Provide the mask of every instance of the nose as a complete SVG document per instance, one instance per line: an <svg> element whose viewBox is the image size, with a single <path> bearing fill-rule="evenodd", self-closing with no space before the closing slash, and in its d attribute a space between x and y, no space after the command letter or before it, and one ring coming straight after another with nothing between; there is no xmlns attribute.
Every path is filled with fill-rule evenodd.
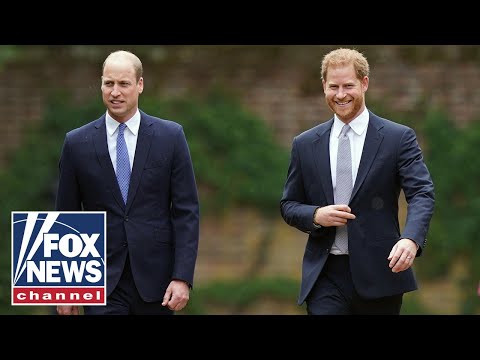
<svg viewBox="0 0 480 360"><path fill-rule="evenodd" d="M337 98L342 99L346 96L346 94L341 87L339 87L336 95Z"/></svg>
<svg viewBox="0 0 480 360"><path fill-rule="evenodd" d="M120 92L117 85L114 85L112 89L111 95L113 96L117 96L121 93Z"/></svg>

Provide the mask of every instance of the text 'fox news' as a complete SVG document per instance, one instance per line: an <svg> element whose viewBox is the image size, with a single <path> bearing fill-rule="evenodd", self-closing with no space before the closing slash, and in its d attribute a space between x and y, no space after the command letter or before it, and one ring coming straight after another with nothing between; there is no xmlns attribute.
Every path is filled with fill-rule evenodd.
<svg viewBox="0 0 480 360"><path fill-rule="evenodd" d="M60 212L54 211L38 212L30 211L26 212L14 211L11 213L12 253L11 269L12 277L12 305L106 305L106 212Z"/></svg>

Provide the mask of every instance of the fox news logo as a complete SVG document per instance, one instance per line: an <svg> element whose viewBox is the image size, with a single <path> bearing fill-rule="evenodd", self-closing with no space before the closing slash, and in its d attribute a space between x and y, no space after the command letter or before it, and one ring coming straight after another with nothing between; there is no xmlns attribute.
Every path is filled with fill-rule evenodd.
<svg viewBox="0 0 480 360"><path fill-rule="evenodd" d="M106 212L60 212L52 211L50 212L12 212L12 305L106 305Z"/></svg>

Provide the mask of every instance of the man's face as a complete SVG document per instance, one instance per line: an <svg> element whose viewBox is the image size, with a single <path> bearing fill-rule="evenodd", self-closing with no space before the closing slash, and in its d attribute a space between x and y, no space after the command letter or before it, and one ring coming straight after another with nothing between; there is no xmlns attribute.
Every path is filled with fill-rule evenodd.
<svg viewBox="0 0 480 360"><path fill-rule="evenodd" d="M138 99L143 90L143 77L137 83L135 70L131 62L127 59L116 59L107 62L104 68L102 79L102 84L101 88L103 101L108 110L109 114L116 120L123 123L134 115L138 106Z"/></svg>
<svg viewBox="0 0 480 360"><path fill-rule="evenodd" d="M368 88L369 79L365 76L361 81L356 76L353 64L331 67L328 68L327 75L323 82L324 92L327 104L330 108L343 122L348 123L360 114L365 109L365 93Z"/></svg>

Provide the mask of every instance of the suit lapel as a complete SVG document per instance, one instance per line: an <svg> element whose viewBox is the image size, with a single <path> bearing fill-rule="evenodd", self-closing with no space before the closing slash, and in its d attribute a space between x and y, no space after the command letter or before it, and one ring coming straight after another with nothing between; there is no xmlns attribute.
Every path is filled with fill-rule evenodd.
<svg viewBox="0 0 480 360"><path fill-rule="evenodd" d="M153 131L151 127L153 122L146 115L141 112L141 118L138 137L136 146L135 155L129 187L128 197L126 207L127 205L127 212L131 204L133 198L134 198L140 182L141 177L148 155L151 144Z"/></svg>
<svg viewBox="0 0 480 360"><path fill-rule="evenodd" d="M330 155L329 147L330 137L331 128L333 124L333 118L323 125L317 132L318 138L314 141L312 150L314 151L312 155L315 161L317 168L317 173L321 175L319 177L326 197L327 203L332 204L334 203L333 188L331 176Z"/></svg>
<svg viewBox="0 0 480 360"><path fill-rule="evenodd" d="M355 182L350 201L354 198L365 179L369 171L378 151L380 145L383 139L383 135L379 131L383 126L379 118L374 115L370 111L369 116L370 116L364 145L361 159L357 175Z"/></svg>
<svg viewBox="0 0 480 360"><path fill-rule="evenodd" d="M105 120L105 115L99 119L95 125L96 131L93 137L93 141L95 150L103 171L104 176L107 180L106 179L107 184L111 184L113 185L108 185L114 197L119 205L120 205L123 209L124 205L121 193L116 177L115 173L109 153L108 149L107 140Z"/></svg>

